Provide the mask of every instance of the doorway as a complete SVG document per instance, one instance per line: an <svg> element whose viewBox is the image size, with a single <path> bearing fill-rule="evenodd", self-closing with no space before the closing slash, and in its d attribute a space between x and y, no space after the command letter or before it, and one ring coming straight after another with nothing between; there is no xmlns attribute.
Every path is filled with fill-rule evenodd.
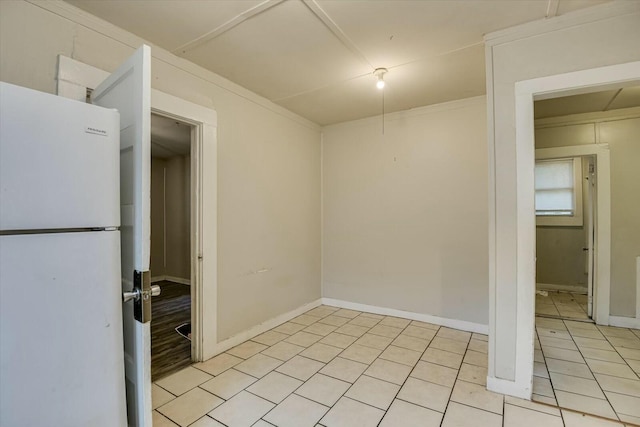
<svg viewBox="0 0 640 427"><path fill-rule="evenodd" d="M151 282L161 286L161 294L154 299L152 306L151 335L151 370L152 382L192 364L191 343L191 316L192 310L191 285L191 266L192 262L190 226L191 220L191 201L194 190L191 181L191 126L183 122L154 113L151 117L151 226L150 260Z"/></svg>

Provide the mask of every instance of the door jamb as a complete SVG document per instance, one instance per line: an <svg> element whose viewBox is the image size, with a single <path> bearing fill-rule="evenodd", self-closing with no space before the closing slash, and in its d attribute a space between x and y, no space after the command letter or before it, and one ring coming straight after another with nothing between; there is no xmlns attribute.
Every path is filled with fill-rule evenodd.
<svg viewBox="0 0 640 427"><path fill-rule="evenodd" d="M153 113L176 119L191 125L191 178L192 186L191 209L191 263L192 331L192 361L202 361L214 356L217 340L217 166L217 113L213 110L151 88L151 109ZM59 96L85 101L88 88L93 89L108 76L108 72L59 54L58 59L57 91ZM202 165L213 166L205 170Z"/></svg>

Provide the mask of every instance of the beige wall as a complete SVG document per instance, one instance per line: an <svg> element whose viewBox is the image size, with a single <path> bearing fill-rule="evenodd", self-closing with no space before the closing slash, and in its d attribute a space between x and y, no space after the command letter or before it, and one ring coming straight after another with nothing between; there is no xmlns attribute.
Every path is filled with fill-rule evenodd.
<svg viewBox="0 0 640 427"><path fill-rule="evenodd" d="M218 119L218 165L203 165L208 174L217 172L218 192L218 293L217 312L219 341L314 300L320 297L320 133L319 127L220 77L158 48L152 47L152 86L161 91L216 110ZM0 80L52 93L56 90L55 73L58 53L105 70L113 70L143 42L138 37L84 14L69 12L70 7L53 3L30 4L25 2L1 1L0 9ZM48 8L64 8L53 14ZM269 270L259 274L251 273L262 269Z"/></svg>
<svg viewBox="0 0 640 427"><path fill-rule="evenodd" d="M489 111L491 111L490 128L489 155L495 165L495 172L490 178L492 182L490 192L495 196L490 202L494 213L489 217L495 226L490 239L493 252L490 257L492 272L490 276L491 298L494 302L490 331L493 337L490 348L489 376L514 382L516 374L517 303L518 299L517 272L517 224L516 160L515 83L524 80L640 60L640 52L637 42L640 38L640 2L615 2L606 5L512 30L510 34L489 39L487 49Z"/></svg>
<svg viewBox="0 0 640 427"><path fill-rule="evenodd" d="M190 196L190 156L174 156L169 158L152 158L151 187L151 269L152 277L166 276L189 281L191 276L190 217L190 209L191 205Z"/></svg>
<svg viewBox="0 0 640 427"><path fill-rule="evenodd" d="M390 115L386 117L384 135L380 117L325 127L323 137L323 296L332 298L484 324L488 323L487 210L486 103L484 96Z"/></svg>

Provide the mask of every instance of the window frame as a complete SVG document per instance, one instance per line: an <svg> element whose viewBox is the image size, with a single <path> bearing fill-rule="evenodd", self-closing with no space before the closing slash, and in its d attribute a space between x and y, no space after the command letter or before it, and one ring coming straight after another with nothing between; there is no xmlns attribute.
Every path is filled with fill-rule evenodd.
<svg viewBox="0 0 640 427"><path fill-rule="evenodd" d="M579 227L583 226L583 174L582 157L571 157L547 159L536 159L535 164L557 161L564 161L568 159L573 160L573 201L575 209L573 215L536 215L536 226L570 226ZM534 172L535 175L535 167Z"/></svg>

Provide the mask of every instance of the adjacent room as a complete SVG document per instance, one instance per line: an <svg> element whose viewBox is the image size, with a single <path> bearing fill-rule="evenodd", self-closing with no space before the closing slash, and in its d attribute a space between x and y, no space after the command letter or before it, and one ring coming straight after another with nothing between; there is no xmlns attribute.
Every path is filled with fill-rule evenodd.
<svg viewBox="0 0 640 427"><path fill-rule="evenodd" d="M121 201L122 232L138 220L149 232L139 245L149 262L148 281L161 290L138 295L150 300L151 320L123 322L126 391L122 391L130 426L395 427L640 426L640 196L640 0L418 1L293 0L177 1L0 0L0 81L89 103L92 91L138 60L142 103L121 107L121 143L130 129L128 109L152 112L139 120L151 137L120 151L145 152L137 197L150 208L148 217ZM130 272L123 272L120 293L128 291ZM127 298L122 313L142 310Z"/></svg>

